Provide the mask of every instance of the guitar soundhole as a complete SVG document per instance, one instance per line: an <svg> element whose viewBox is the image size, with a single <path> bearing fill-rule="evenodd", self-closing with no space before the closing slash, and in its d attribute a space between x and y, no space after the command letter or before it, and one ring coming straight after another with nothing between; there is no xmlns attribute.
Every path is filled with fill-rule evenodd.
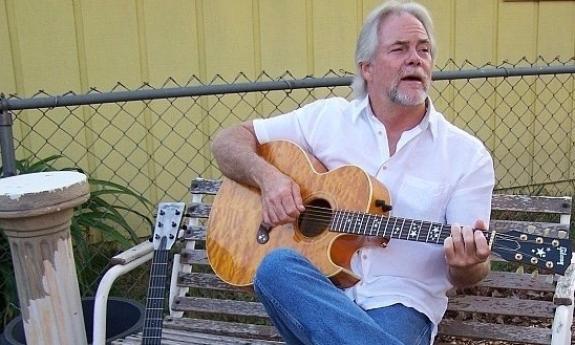
<svg viewBox="0 0 575 345"><path fill-rule="evenodd" d="M316 199L306 203L306 209L300 216L298 220L298 224L300 231L304 236L312 238L317 236L324 232L329 226L332 216L332 212L330 204L325 199Z"/></svg>

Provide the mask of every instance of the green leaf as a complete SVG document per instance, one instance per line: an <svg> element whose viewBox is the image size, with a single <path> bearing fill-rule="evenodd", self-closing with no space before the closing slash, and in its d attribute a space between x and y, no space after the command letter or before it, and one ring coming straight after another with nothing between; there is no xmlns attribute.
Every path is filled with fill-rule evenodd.
<svg viewBox="0 0 575 345"><path fill-rule="evenodd" d="M108 238L118 242L122 245L127 247L131 243L123 236L113 227L109 225L104 222L95 214L89 216L83 217L79 220L79 224L100 230L104 236Z"/></svg>

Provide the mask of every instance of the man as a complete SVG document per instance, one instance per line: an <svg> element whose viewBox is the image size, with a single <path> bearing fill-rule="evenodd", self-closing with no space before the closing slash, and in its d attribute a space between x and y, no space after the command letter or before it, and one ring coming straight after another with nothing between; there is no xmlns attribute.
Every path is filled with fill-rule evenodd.
<svg viewBox="0 0 575 345"><path fill-rule="evenodd" d="M482 232L473 229L486 229L490 214L490 203L494 180L493 164L490 155L478 140L450 124L436 111L427 95L435 51L431 20L425 8L417 4L392 1L377 7L367 19L360 34L356 50L357 75L353 85L357 98L350 102L341 98L320 100L287 114L265 120L257 120L224 130L213 140L213 151L223 173L234 180L257 187L261 191L263 223L273 226L295 221L304 208L298 185L256 154L257 145L274 140L285 139L295 142L316 157L330 170L346 164L358 165L382 182L390 192L394 216L452 224L451 233L442 246L392 239L386 247L367 245L353 255L351 266L362 282L344 291L337 288L303 257L290 249L277 249L266 256L259 266L253 287L287 344L430 344L448 304L445 292L453 286L470 286L481 280L488 273L490 248Z"/></svg>

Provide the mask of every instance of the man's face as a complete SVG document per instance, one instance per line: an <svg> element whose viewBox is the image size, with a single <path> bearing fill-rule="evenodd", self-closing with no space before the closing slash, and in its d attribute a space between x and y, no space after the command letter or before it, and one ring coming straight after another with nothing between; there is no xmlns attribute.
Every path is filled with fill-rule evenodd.
<svg viewBox="0 0 575 345"><path fill-rule="evenodd" d="M396 104L407 106L413 106L421 104L425 101L431 80L432 59L431 54L431 44L427 33L422 23L413 16L406 13L389 15L381 25L379 31L379 44L374 58L361 66L362 73L367 82L367 89L371 99L383 97Z"/></svg>

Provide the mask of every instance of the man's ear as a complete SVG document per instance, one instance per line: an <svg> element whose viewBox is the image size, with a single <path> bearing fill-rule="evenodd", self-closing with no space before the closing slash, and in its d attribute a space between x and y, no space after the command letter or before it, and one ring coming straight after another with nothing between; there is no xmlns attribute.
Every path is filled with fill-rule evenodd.
<svg viewBox="0 0 575 345"><path fill-rule="evenodd" d="M363 78L366 80L371 80L371 64L368 62L361 62L359 67Z"/></svg>

